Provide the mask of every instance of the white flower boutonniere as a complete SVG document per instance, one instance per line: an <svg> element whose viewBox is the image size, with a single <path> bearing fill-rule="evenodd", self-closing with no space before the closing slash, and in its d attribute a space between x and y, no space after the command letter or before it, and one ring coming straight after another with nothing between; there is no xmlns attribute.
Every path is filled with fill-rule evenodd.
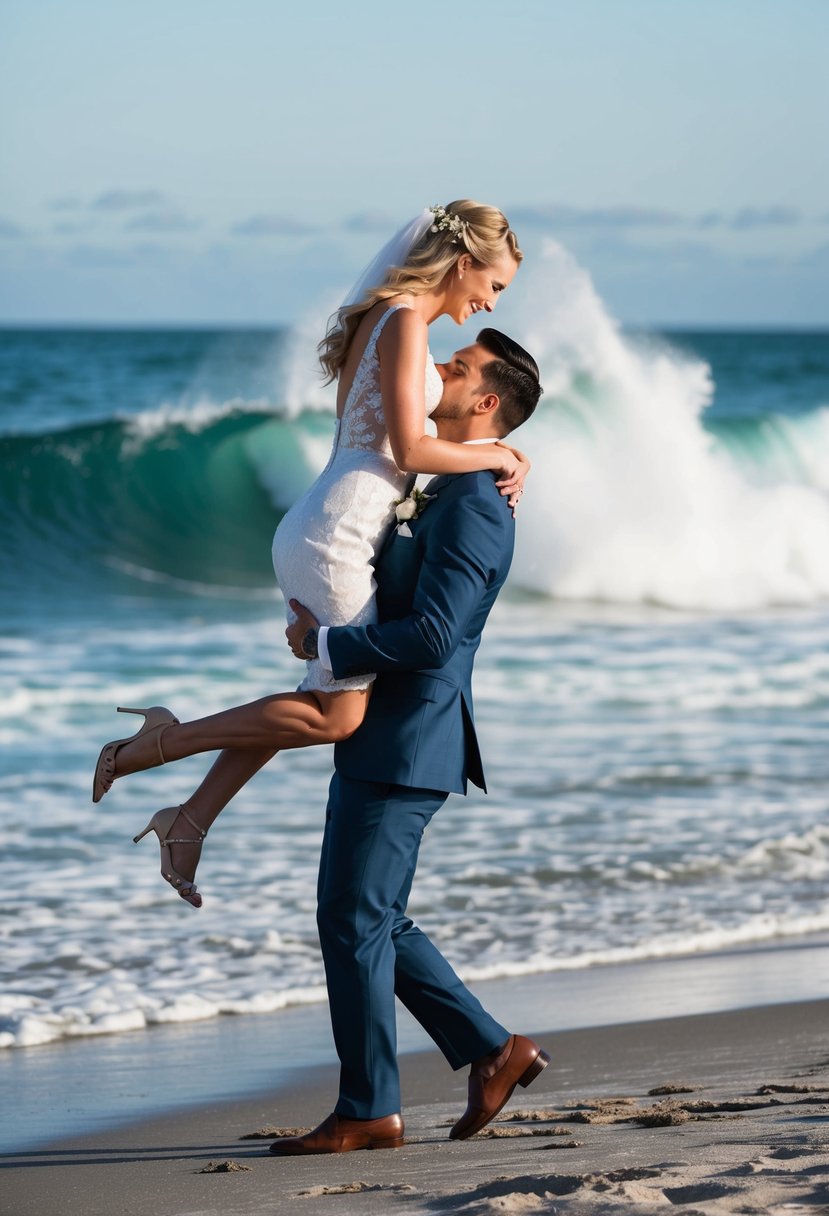
<svg viewBox="0 0 829 1216"><path fill-rule="evenodd" d="M428 504L437 495L427 495L415 487L408 496L395 502L395 516L398 522L398 534L408 536L413 535L408 525L408 521L418 518Z"/></svg>

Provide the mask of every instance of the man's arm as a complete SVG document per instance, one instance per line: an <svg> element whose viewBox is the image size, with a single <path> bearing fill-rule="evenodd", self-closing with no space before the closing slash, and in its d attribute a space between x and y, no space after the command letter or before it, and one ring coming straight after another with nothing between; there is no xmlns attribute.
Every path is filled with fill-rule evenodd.
<svg viewBox="0 0 829 1216"><path fill-rule="evenodd" d="M364 627L352 626L331 627L327 632L327 647L333 673L337 680L366 673L443 667L448 662L463 638L469 622L502 565L506 543L511 543L512 518L502 502L477 495L462 495L452 505L451 516L430 526L411 611L405 618Z"/></svg>
<svg viewBox="0 0 829 1216"><path fill-rule="evenodd" d="M431 525L416 586L412 609L404 618L366 627L350 626L332 627L321 630L320 658L338 679L371 672L442 667L451 658L464 635L470 619L503 563L505 546L512 544L513 519L500 501L470 495L459 498L450 511L451 528ZM291 599L295 619L286 630L289 645L296 658L317 658L318 622L304 606Z"/></svg>

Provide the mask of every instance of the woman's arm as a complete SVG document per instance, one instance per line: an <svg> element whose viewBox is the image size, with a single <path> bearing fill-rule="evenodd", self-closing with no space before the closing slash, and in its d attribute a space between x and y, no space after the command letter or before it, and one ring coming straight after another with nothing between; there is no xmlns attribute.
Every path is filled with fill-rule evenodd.
<svg viewBox="0 0 829 1216"><path fill-rule="evenodd" d="M385 326L378 343L380 358L380 384L385 422L395 463L405 472L437 474L491 470L499 475L498 486L508 496L521 487L530 463L513 449L500 443L464 445L424 434L425 418L424 383L427 352L427 327L418 315L408 308L400 308Z"/></svg>

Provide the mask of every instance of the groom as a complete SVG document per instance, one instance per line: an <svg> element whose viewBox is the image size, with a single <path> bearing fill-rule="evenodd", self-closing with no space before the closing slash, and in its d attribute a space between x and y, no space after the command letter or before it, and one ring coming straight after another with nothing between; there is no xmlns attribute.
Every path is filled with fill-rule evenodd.
<svg viewBox="0 0 829 1216"><path fill-rule="evenodd" d="M550 1059L531 1039L509 1033L483 1009L428 938L407 918L406 907L424 829L451 792L466 793L467 780L486 789L472 716L471 672L485 620L507 575L513 553L514 519L490 472L438 476L426 488L428 500L418 515L394 528L376 564L379 625L322 628L304 607L292 601L298 619L286 631L296 657L319 657L338 679L377 672L365 721L350 739L337 745L322 850L318 889L318 921L335 1042L341 1065L339 1098L334 1112L312 1133L276 1140L269 1151L282 1156L401 1146L404 1133L396 1052L395 996L429 1033L455 1070L471 1064L468 1108L449 1135L464 1140L485 1126L508 1100L517 1084L528 1086ZM537 364L518 344L494 329L484 329L475 342L438 367L445 389L433 417L440 438L471 444L503 438L531 415L541 394Z"/></svg>

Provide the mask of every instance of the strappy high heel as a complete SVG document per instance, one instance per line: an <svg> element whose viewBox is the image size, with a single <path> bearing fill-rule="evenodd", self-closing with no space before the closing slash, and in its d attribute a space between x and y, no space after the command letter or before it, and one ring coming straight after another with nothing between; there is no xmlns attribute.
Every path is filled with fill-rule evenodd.
<svg viewBox="0 0 829 1216"><path fill-rule="evenodd" d="M136 844L151 831L155 832L159 840L161 855L161 876L176 889L181 897L197 908L202 907L202 899L193 880L186 879L177 873L172 864L170 845L177 844L202 844L207 832L201 828L181 806L175 806L162 809L154 814L145 829L133 838ZM179 814L197 831L197 838L171 838L169 834Z"/></svg>
<svg viewBox="0 0 829 1216"><path fill-rule="evenodd" d="M118 707L117 712L143 715L145 720L143 726L135 735L105 744L100 754L94 771L92 801L96 804L109 791L116 776L115 765L117 753L122 746L157 731L157 745L160 765L166 763L161 742L163 733L168 726L180 724L178 718L169 710L161 706L153 706L145 709Z"/></svg>

